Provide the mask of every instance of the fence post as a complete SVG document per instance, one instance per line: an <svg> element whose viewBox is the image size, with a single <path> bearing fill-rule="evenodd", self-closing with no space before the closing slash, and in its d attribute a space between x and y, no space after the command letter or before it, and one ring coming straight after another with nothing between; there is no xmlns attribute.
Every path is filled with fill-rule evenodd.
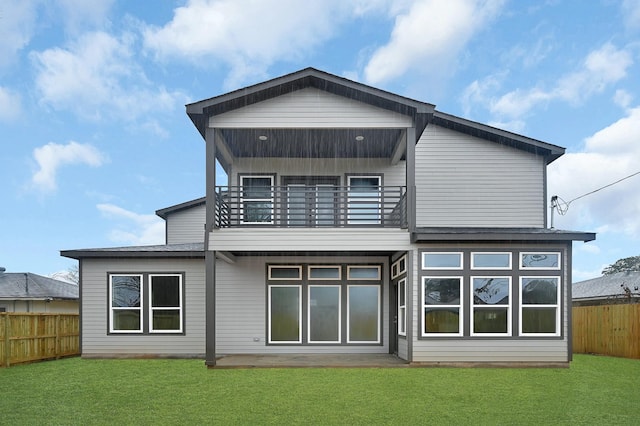
<svg viewBox="0 0 640 426"><path fill-rule="evenodd" d="M4 313L3 316L5 320L5 325L4 323L5 331L4 329L5 337L4 341L5 351L5 367L9 367L10 365L10 353L11 355L10 346L10 334L9 313Z"/></svg>
<svg viewBox="0 0 640 426"><path fill-rule="evenodd" d="M55 328L56 326L55 335L55 352L56 360L60 358L60 314L56 315Z"/></svg>

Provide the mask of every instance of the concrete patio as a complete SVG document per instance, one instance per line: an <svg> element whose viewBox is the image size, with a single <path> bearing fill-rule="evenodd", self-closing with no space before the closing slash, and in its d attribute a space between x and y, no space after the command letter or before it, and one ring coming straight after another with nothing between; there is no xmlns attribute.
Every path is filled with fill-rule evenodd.
<svg viewBox="0 0 640 426"><path fill-rule="evenodd" d="M408 363L394 355L386 354L289 354L267 355L254 355L242 354L240 355L228 355L220 357L216 361L216 366L211 368L218 368L222 369L227 368L386 368L409 367Z"/></svg>

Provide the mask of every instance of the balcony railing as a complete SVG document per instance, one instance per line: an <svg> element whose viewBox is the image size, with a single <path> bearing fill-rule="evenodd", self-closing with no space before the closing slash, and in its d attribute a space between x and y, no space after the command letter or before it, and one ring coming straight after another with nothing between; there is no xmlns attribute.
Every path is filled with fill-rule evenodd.
<svg viewBox="0 0 640 426"><path fill-rule="evenodd" d="M298 227L302 228L319 227L381 227L406 228L406 187L402 186L382 187L365 189L324 185L309 186L305 185L290 185L282 187L252 187L224 186L216 188L215 223L216 228L241 227Z"/></svg>

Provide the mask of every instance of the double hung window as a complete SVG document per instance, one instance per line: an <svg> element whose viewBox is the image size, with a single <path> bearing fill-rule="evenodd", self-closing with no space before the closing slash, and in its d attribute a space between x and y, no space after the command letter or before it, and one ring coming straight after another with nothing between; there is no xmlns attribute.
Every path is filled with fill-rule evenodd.
<svg viewBox="0 0 640 426"><path fill-rule="evenodd" d="M472 302L472 312L471 316L472 320L471 335L500 336L509 336L511 333L511 277L471 277L473 299Z"/></svg>
<svg viewBox="0 0 640 426"><path fill-rule="evenodd" d="M241 189L242 223L247 224L256 224L273 223L274 205L273 183L275 177L271 176L240 176Z"/></svg>
<svg viewBox="0 0 640 426"><path fill-rule="evenodd" d="M381 223L381 176L347 176L348 186L348 224L377 224Z"/></svg>
<svg viewBox="0 0 640 426"><path fill-rule="evenodd" d="M183 274L109 274L109 333L183 333Z"/></svg>

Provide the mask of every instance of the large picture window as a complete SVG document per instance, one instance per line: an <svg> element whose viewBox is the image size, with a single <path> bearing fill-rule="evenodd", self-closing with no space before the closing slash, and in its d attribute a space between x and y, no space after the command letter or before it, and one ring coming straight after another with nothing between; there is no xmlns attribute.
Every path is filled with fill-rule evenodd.
<svg viewBox="0 0 640 426"><path fill-rule="evenodd" d="M520 282L520 298L521 302L520 313L520 333L523 335L552 336L556 336L560 335L560 277L521 277Z"/></svg>
<svg viewBox="0 0 640 426"><path fill-rule="evenodd" d="M347 343L380 343L380 286L376 285L348 285L347 320Z"/></svg>
<svg viewBox="0 0 640 426"><path fill-rule="evenodd" d="M183 274L143 274L109 274L109 333L184 333Z"/></svg>
<svg viewBox="0 0 640 426"><path fill-rule="evenodd" d="M309 343L340 343L341 339L341 287L338 285L310 285L308 293L308 339Z"/></svg>
<svg viewBox="0 0 640 426"><path fill-rule="evenodd" d="M302 320L301 285L269 285L269 343L302 343L302 333L301 326Z"/></svg>
<svg viewBox="0 0 640 426"><path fill-rule="evenodd" d="M423 319L422 336L461 336L463 332L462 324L463 317L462 304L463 298L462 277L423 277L422 285L423 313L422 315Z"/></svg>

